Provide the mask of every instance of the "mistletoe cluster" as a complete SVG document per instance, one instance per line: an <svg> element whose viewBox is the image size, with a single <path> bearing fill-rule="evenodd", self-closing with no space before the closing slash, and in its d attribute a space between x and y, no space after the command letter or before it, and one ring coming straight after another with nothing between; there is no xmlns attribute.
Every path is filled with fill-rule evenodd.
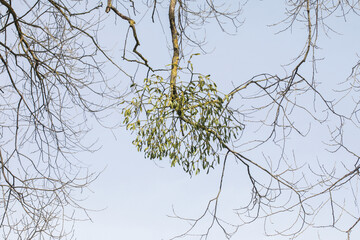
<svg viewBox="0 0 360 240"><path fill-rule="evenodd" d="M233 110L229 108L229 99L227 95L222 94L218 91L215 83L210 80L209 76L199 75L197 80L192 79L190 82L177 82L176 89L177 94L176 98L171 96L170 83L166 81L160 76L155 76L145 79L143 86L133 85L136 90L136 95L129 104L123 111L124 118L124 122L129 130L136 133L136 137L133 143L139 151L143 151L146 158L157 159L169 158L171 162L171 166L181 165L185 171L191 175L199 173L201 169L208 171L217 163L220 161L219 154L226 144L238 137L240 132L243 128L242 124L235 119Z"/></svg>

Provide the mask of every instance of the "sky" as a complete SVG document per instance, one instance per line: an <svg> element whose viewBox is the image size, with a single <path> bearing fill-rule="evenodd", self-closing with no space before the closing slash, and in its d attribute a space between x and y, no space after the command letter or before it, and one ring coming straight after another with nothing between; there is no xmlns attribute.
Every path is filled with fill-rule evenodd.
<svg viewBox="0 0 360 240"><path fill-rule="evenodd" d="M92 153L80 153L77 157L93 171L102 173L90 187L91 192L82 204L89 209L91 220L75 223L75 235L77 240L108 240L119 239L136 240L140 239L153 240L169 239L183 233L189 225L185 222L171 217L175 213L186 218L195 218L201 215L210 199L217 195L221 170L221 166L210 172L191 177L177 167L171 168L168 161L150 161L132 145L133 135L123 128L112 130L102 128L92 119L93 131L86 137L90 140L98 139L99 150ZM259 73L276 73L280 75L286 75L285 65L291 62L304 47L304 27L299 24L291 30L281 33L277 33L283 25L271 27L269 25L281 21L285 10L283 4L275 5L273 1L249 1L243 8L242 18L244 22L235 34L225 34L213 23L207 24L206 35L208 53L196 57L193 61L199 72L210 74L222 92L227 92ZM358 60L360 33L355 29L360 29L359 22L349 18L345 24L343 20L335 21L333 26L340 33L320 34L319 41L317 72L316 78L321 87L330 89L324 94L330 97L334 95L329 91L350 74L351 68ZM244 204L249 199L250 187L244 167L230 158L227 167L224 183L224 187L220 200L220 210L225 219L237 222L232 210ZM340 165L341 152L333 159L328 158L328 153L323 150L323 136L329 130L315 127L314 131L306 139L295 135L289 141L288 148L295 149L296 158L301 161L324 161L330 165ZM139 39L142 43L140 50L154 63L159 65L170 60L170 52L166 46L169 42L169 37L164 38L161 28L154 29L152 25L144 19L137 23ZM263 219L241 227L232 239L251 239L255 240L276 239L290 239L286 237L266 237ZM333 240L346 239L346 234L327 228L310 228L297 239L320 239ZM113 29L126 26L119 23L112 29L105 27L101 37L109 41L108 46L121 44L121 40L114 38L113 34L121 34ZM248 155L260 159L265 155L277 154L279 150L269 146L253 151ZM269 224L271 228L283 228L286 218L275 219ZM215 228L208 239L225 239L220 230ZM346 140L353 143L356 150L357 136L353 131ZM353 231L352 238L357 240L360 236L360 231ZM305 67L304 71L311 75L311 67ZM258 134L250 127L247 134ZM297 121L302 122L302 117L299 113ZM325 217L319 221L328 221ZM189 236L182 239L194 239ZM163 28L167 28L166 21Z"/></svg>

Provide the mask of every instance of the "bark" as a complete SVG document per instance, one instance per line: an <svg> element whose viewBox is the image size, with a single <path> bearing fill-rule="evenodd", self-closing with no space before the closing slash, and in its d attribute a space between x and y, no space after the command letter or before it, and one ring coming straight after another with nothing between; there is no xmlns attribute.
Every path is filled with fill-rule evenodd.
<svg viewBox="0 0 360 240"><path fill-rule="evenodd" d="M172 101L173 100L177 99L176 85L176 81L178 69L179 59L179 50L178 37L178 33L176 28L175 17L175 11L176 5L178 0L172 0L170 1L169 12L169 17L171 33L173 48L173 54L171 68L170 84L171 94L170 93Z"/></svg>

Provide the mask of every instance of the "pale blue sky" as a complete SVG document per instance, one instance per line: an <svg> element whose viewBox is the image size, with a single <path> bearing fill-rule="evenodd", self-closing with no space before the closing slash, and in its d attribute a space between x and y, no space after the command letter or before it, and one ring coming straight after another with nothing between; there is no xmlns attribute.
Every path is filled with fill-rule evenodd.
<svg viewBox="0 0 360 240"><path fill-rule="evenodd" d="M91 186L92 193L84 203L89 209L104 209L97 212L91 212L92 222L76 223L76 235L78 240L119 239L136 240L140 239L153 240L168 239L184 231L186 224L166 216L172 214L172 206L181 216L194 218L200 215L208 200L214 197L217 192L220 170L220 166L208 175L204 174L191 178L179 168L171 168L166 160L156 163L143 158L143 154L136 151L131 142L134 136L123 129L112 132L102 129L94 122L94 130L88 137L98 137L102 147L98 152L80 154L79 158L87 164L91 165L90 169L97 171L104 169L101 175ZM293 30L274 35L281 28L266 26L282 20L284 10L282 2L275 6L274 1L252 1L245 5L243 14L244 24L235 36L226 35L213 25L208 25L207 32L208 49L214 49L210 54L199 56L194 59L194 65L199 72L210 74L221 90L226 91L231 90L232 83L237 85L246 81L255 74L267 72L285 75L282 65L289 63L297 55L304 45L306 36L304 27L298 24ZM326 86L335 87L350 74L351 67L358 61L360 34L360 23L350 19L345 25L341 19L332 26L343 35L331 34L329 38L321 34L317 56L326 59L318 62L317 80ZM236 164L230 157L221 204L226 218L236 221L231 211L249 197L249 184L243 166ZM326 138L321 134L327 134L327 128L323 129L319 127L311 136L305 139L294 136L289 142L288 148L295 148L296 158L302 162L325 158L327 164L340 164L341 154L332 160L322 150L322 142ZM140 49L149 59L159 63L169 61L168 49L163 46L165 40L160 29L154 29L152 25L145 24L146 18L138 25L139 37L143 43ZM262 219L252 224L241 228L232 239L244 239L261 240L266 239ZM316 239L333 240L346 239L346 235L330 229L310 229L297 239ZM260 150L255 150L247 155L263 160L262 153L271 155L276 149L264 147ZM215 230L209 239L225 239L222 233ZM285 218L270 224L280 228L288 220ZM357 240L360 236L360 231L354 231L352 238ZM357 135L351 134L348 139L357 142ZM107 31L105 37L111 38L114 31ZM311 66L306 66L306 70L311 72ZM278 237L268 239L288 239ZM332 96L332 92L328 92L328 97ZM168 27L165 21L164 28Z"/></svg>

